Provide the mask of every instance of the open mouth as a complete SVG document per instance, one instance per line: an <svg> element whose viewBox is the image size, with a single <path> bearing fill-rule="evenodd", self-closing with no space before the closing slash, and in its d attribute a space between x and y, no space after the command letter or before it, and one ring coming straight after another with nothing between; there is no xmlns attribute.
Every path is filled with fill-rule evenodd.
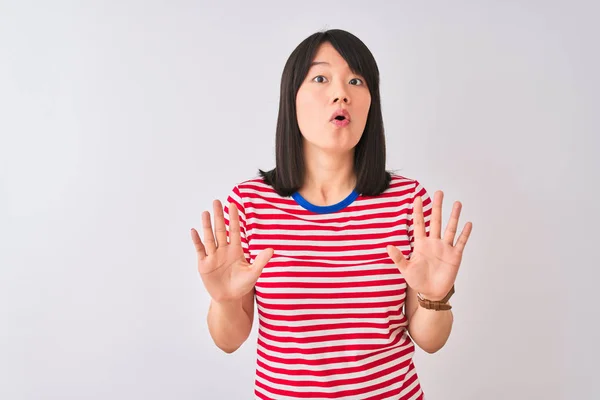
<svg viewBox="0 0 600 400"><path fill-rule="evenodd" d="M340 127L345 127L349 125L350 121L350 120L340 115L341 116L337 116L333 119L331 121L335 126Z"/></svg>
<svg viewBox="0 0 600 400"><path fill-rule="evenodd" d="M346 110L341 108L334 111L331 117L330 122L334 124L335 126L339 127L343 127L347 126L350 122L351 121L350 117L350 113Z"/></svg>

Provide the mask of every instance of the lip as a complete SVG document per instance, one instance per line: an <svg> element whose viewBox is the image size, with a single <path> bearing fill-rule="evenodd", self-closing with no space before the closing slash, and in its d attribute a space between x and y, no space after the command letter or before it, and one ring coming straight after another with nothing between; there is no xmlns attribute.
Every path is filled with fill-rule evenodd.
<svg viewBox="0 0 600 400"><path fill-rule="evenodd" d="M344 116L346 121L350 122L351 120L351 118L349 112L344 109L337 109L332 115L330 119L330 121L334 121L337 116Z"/></svg>

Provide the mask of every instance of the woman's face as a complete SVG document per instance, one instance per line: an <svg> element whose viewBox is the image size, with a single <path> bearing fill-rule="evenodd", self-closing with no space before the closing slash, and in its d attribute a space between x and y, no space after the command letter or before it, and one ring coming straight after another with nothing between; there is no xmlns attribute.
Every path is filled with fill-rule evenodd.
<svg viewBox="0 0 600 400"><path fill-rule="evenodd" d="M305 140L305 146L313 146L325 151L333 153L347 152L353 149L359 141L363 133L366 123L371 101L370 93L364 78L353 73L346 62L330 43L326 42L319 47L312 65L296 96L297 121L301 132ZM349 113L349 123L332 121L332 114L341 108Z"/></svg>

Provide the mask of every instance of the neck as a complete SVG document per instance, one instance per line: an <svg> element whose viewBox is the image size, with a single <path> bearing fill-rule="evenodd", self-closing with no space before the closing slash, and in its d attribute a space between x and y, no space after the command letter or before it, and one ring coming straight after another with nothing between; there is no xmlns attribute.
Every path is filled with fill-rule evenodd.
<svg viewBox="0 0 600 400"><path fill-rule="evenodd" d="M305 147L306 170L304 183L299 192L306 200L315 205L329 205L334 204L342 200L348 196L356 186L356 175L354 171L354 155L353 151L341 154L334 154L311 150Z"/></svg>

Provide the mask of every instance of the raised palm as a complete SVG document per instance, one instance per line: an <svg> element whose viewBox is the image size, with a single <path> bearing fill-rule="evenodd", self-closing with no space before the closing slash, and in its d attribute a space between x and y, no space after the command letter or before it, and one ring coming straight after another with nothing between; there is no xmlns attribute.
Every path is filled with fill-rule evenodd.
<svg viewBox="0 0 600 400"><path fill-rule="evenodd" d="M241 236L238 210L233 203L229 204L229 241L227 233L222 205L219 200L214 200L213 207L215 228L213 233L210 213L206 210L202 215L202 223L204 244L196 230L192 228L191 233L197 256L197 268L204 285L212 299L218 302L236 301L252 290L264 267L273 255L273 249L266 249L260 252L252 264L246 260L241 242Z"/></svg>
<svg viewBox="0 0 600 400"><path fill-rule="evenodd" d="M454 284L462 259L463 252L472 229L472 223L467 221L455 245L454 242L462 206L460 202L455 202L453 208L450 219L443 238L441 238L441 213L443 198L443 191L437 191L434 196L429 236L426 234L421 196L416 197L413 206L413 224L414 240L412 254L409 261L395 246L387 246L388 253L400 270L409 286L429 300L440 300L448 293Z"/></svg>

